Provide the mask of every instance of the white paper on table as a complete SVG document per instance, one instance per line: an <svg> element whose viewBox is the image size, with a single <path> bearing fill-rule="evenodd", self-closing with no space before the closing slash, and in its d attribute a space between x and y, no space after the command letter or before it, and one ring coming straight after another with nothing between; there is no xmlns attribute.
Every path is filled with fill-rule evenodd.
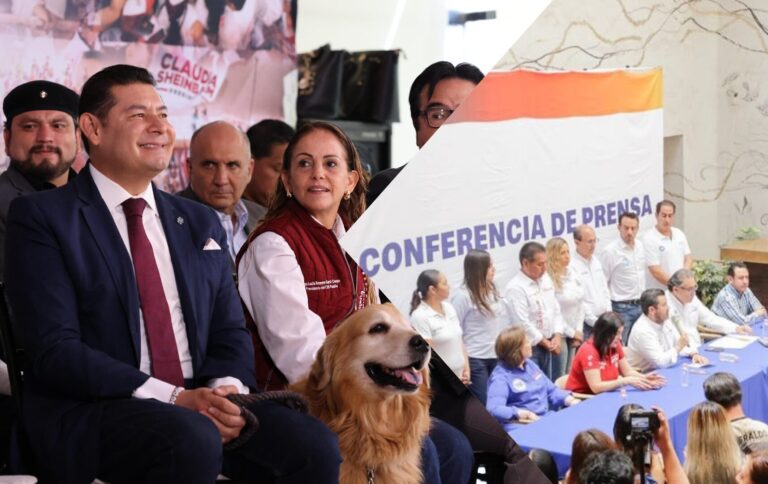
<svg viewBox="0 0 768 484"><path fill-rule="evenodd" d="M711 342L708 346L712 348L735 349L742 349L754 342L757 341L758 337L745 335L727 335L727 336L720 338L715 341Z"/></svg>

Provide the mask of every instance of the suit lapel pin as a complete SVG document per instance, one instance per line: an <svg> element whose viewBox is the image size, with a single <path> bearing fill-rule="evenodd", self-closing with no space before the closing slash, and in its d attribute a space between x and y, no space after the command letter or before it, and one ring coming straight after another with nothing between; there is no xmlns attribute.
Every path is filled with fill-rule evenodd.
<svg viewBox="0 0 768 484"><path fill-rule="evenodd" d="M179 225L183 225L184 223L184 218L180 216L176 219L176 221Z"/></svg>

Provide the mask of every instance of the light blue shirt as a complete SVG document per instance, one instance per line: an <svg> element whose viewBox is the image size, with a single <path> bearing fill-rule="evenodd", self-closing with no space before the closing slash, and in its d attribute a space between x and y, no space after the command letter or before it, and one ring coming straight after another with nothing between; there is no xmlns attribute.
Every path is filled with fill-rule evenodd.
<svg viewBox="0 0 768 484"><path fill-rule="evenodd" d="M717 315L739 324L744 324L750 322L755 316L753 313L762 306L749 287L742 294L729 283L725 285L717 295L712 306L712 311Z"/></svg>
<svg viewBox="0 0 768 484"><path fill-rule="evenodd" d="M237 222L234 224L231 216L223 212L217 211L221 224L226 234L229 251L232 261L234 262L237 254L242 246L247 240L248 235L245 229L248 219L248 211L241 199L235 206L234 213Z"/></svg>

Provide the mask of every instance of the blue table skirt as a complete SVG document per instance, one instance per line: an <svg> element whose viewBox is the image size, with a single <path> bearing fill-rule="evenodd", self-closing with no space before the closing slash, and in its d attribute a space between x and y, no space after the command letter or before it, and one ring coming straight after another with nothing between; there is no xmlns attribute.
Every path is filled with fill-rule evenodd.
<svg viewBox="0 0 768 484"><path fill-rule="evenodd" d="M702 385L707 376L720 370L735 374L742 386L744 412L751 418L768 421L768 349L755 341L742 350L726 350L739 356L737 363L719 361L719 353L706 351L702 352L713 365L704 369L707 373L703 375L690 373L688 388L681 385L682 364L690 362L690 358L681 358L675 366L656 371L666 377L667 385L661 389L650 391L640 391L628 386L626 399L621 397L619 391L608 392L596 396L577 405L546 416L534 423L516 428L510 432L511 437L526 450L537 448L546 449L554 455L561 477L569 467L572 443L578 432L591 428L598 428L613 437L613 425L619 408L626 403L635 403L649 409L653 406L661 407L669 420L673 442L679 458L683 462L683 451L687 438L687 420L690 410L697 404L705 400Z"/></svg>

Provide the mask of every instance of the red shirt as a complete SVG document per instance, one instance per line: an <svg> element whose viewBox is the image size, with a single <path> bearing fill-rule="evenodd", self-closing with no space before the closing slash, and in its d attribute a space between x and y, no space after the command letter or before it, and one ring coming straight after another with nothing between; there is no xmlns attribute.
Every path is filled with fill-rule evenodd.
<svg viewBox="0 0 768 484"><path fill-rule="evenodd" d="M609 348L608 352L604 358L600 360L598 351L594 344L593 339L591 338L580 346L573 360L572 367L566 385L566 389L575 392L589 394L593 393L588 385L584 370L599 369L601 380L606 381L616 380L620 376L619 369L619 361L624 358L624 352L621 343L617 342Z"/></svg>

